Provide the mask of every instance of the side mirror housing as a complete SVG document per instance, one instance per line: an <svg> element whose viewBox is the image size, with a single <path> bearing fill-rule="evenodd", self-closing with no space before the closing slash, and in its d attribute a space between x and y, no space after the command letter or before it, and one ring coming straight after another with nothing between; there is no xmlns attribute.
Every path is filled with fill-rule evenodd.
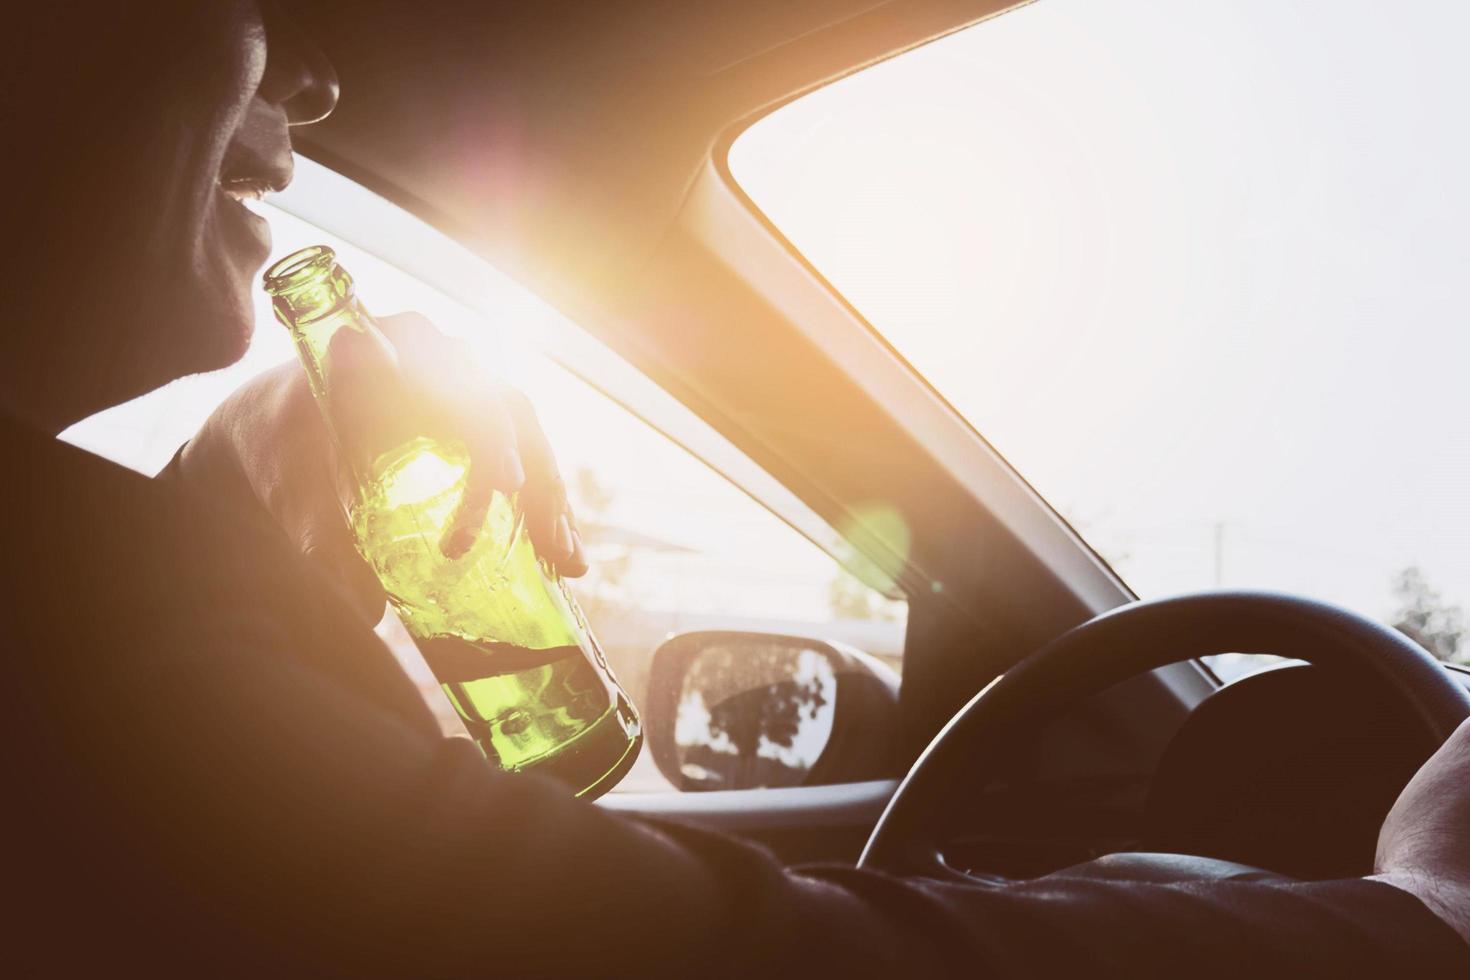
<svg viewBox="0 0 1470 980"><path fill-rule="evenodd" d="M735 631L699 631L674 636L658 648L652 660L645 725L649 748L662 775L680 791L702 791L821 785L897 776L898 675L880 660L845 644L802 637Z"/></svg>

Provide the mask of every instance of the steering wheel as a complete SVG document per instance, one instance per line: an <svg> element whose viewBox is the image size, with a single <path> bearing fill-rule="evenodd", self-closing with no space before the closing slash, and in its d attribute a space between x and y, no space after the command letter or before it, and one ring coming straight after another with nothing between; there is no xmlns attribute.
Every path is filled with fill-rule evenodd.
<svg viewBox="0 0 1470 980"><path fill-rule="evenodd" d="M1285 595L1260 592L1211 592L1125 605L1102 614L1055 639L991 683L953 717L926 748L897 789L868 840L858 865L903 874L973 882L978 880L944 864L942 848L951 835L958 787L984 787L998 772L1022 728L1034 730L1087 697L1135 675L1185 659L1230 652L1271 653L1357 674L1399 702L1437 747L1470 715L1470 693L1424 650L1401 633L1334 605ZM1139 877L1169 880L1179 877L1236 877L1260 870L1223 862L1163 855L1111 855L1105 859Z"/></svg>

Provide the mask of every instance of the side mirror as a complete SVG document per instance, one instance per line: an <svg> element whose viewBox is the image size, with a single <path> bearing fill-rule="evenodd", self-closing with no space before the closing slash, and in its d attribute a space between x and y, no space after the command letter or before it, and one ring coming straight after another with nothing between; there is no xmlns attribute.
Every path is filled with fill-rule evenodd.
<svg viewBox="0 0 1470 980"><path fill-rule="evenodd" d="M801 637L730 631L700 631L673 636L656 651L652 660L645 717L647 741L656 765L665 778L682 792L818 785L884 778L897 774L898 675L876 658L844 644Z"/></svg>

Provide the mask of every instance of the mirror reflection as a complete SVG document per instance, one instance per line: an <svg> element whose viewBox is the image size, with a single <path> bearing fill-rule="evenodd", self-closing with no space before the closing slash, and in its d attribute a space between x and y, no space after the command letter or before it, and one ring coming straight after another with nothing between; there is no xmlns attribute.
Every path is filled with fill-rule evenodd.
<svg viewBox="0 0 1470 980"><path fill-rule="evenodd" d="M746 641L735 644L713 644L702 649L690 664L679 693L674 736L680 772L690 790L800 786L827 745L833 726L837 680L831 661L818 650L779 642L753 643Z"/></svg>

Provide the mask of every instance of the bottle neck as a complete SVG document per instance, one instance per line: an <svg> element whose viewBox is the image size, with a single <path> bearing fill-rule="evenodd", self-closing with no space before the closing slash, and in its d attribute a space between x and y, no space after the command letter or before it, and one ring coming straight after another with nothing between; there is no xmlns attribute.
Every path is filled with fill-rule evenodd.
<svg viewBox="0 0 1470 980"><path fill-rule="evenodd" d="M406 436L389 408L400 400L391 397L393 389L401 386L397 354L369 312L349 290L325 315L289 321L276 310L289 330L311 387L341 459L346 463L360 492L369 486L376 460Z"/></svg>
<svg viewBox="0 0 1470 980"><path fill-rule="evenodd" d="M277 306L277 315L287 327L310 379L313 391L319 398L328 397L345 365L338 363L346 360L341 355L347 344L344 332L391 351L375 321L353 293L349 293L327 312L311 318L288 319Z"/></svg>

